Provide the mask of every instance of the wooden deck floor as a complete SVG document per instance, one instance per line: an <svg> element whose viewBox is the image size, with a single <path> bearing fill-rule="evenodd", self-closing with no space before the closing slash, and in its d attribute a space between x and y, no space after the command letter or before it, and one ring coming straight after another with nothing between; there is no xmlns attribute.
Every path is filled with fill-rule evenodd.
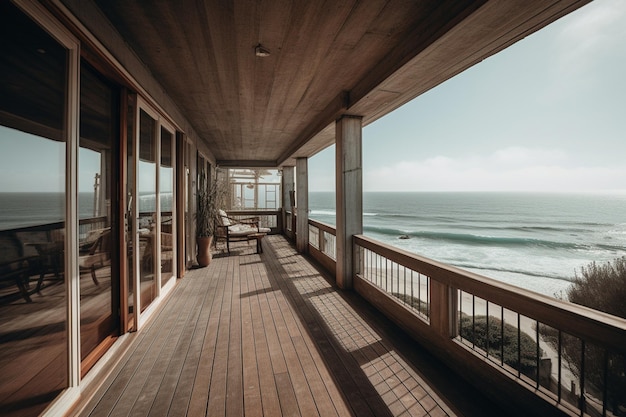
<svg viewBox="0 0 626 417"><path fill-rule="evenodd" d="M165 304L145 328L135 336L128 353L80 414L84 416L329 416L474 416L505 415L416 345L401 332L372 309L355 294L337 290L311 262L298 254L282 236L268 236L264 241L264 254L256 255L254 246L244 243L233 250L232 256L216 257L209 267L191 271L181 280Z"/></svg>

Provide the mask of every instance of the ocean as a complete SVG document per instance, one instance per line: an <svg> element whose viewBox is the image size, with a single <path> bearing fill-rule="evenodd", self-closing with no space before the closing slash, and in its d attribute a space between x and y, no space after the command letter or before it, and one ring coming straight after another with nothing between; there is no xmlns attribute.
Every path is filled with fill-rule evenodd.
<svg viewBox="0 0 626 417"><path fill-rule="evenodd" d="M554 194L545 193L465 192L365 192L363 197L364 211L363 216L364 234L380 241L432 259L546 295L564 297L574 275L591 262L606 262L626 255L626 193ZM335 225L335 198L333 192L311 192L309 196L310 218Z"/></svg>
<svg viewBox="0 0 626 417"><path fill-rule="evenodd" d="M364 192L364 234L380 241L426 257L524 288L552 296L563 296L574 275L591 262L605 262L626 255L626 193L616 194L478 193L418 192L406 193ZM0 193L0 230L57 222L63 220L63 199L60 193ZM310 218L335 225L335 198L333 192L311 192L309 196ZM93 217L93 193L79 193L79 218ZM143 195L139 198L141 209L147 211L153 210L154 195ZM165 196L161 206L167 210L171 205L171 196ZM405 234L409 239L400 239Z"/></svg>
<svg viewBox="0 0 626 417"><path fill-rule="evenodd" d="M65 205L63 193L53 192L42 192L32 193L26 192L18 193L12 192L10 193L0 193L0 230L10 229L45 224L60 222L64 221L64 209ZM79 218L93 217L93 193L79 193Z"/></svg>
<svg viewBox="0 0 626 417"><path fill-rule="evenodd" d="M63 193L48 192L26 193L0 193L0 230L4 230L60 222L64 220L64 209L65 205ZM78 211L80 219L94 217L94 192L80 192L78 196ZM156 201L154 193L147 193L139 196L139 212L154 212L156 205ZM173 200L171 193L161 193L161 211L171 211Z"/></svg>

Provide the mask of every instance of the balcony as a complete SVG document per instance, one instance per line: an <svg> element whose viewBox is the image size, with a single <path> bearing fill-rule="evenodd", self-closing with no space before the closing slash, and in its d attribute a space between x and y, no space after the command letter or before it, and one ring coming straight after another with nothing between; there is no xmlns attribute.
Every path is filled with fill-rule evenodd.
<svg viewBox="0 0 626 417"><path fill-rule="evenodd" d="M256 245L238 244L231 256L217 255L208 268L192 270L182 279L166 303L142 331L132 335L126 354L116 354L120 359L95 395L80 412L80 416L117 414L134 415L138 410L151 415L290 415L427 416L463 415L470 416L509 415L466 383L353 292L338 291L325 272L308 259L298 254L284 236L272 235L264 239L264 254L255 254Z"/></svg>

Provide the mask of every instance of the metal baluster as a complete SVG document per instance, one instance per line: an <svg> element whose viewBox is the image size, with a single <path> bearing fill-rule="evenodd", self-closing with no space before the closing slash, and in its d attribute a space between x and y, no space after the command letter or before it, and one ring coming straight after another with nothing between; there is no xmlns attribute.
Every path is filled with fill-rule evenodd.
<svg viewBox="0 0 626 417"><path fill-rule="evenodd" d="M458 336L462 342L463 339L462 332L462 310L463 312L462 306L463 294L463 290L459 290L460 297L459 300L458 319L459 331Z"/></svg>
<svg viewBox="0 0 626 417"><path fill-rule="evenodd" d="M539 323L537 319L536 321L536 388L538 389L540 385L540 360L539 331Z"/></svg>
<svg viewBox="0 0 626 417"><path fill-rule="evenodd" d="M472 347L475 348L476 331L475 324L475 296L476 295L472 294Z"/></svg>
<svg viewBox="0 0 626 417"><path fill-rule="evenodd" d="M558 331L558 350L557 354L558 366L558 378L557 393L558 403L560 403L562 399L562 333L560 329Z"/></svg>
<svg viewBox="0 0 626 417"><path fill-rule="evenodd" d="M518 365L517 367L518 373L517 377L520 378L521 376L521 322L520 315L521 314L517 313L517 331L518 361Z"/></svg>
<svg viewBox="0 0 626 417"><path fill-rule="evenodd" d="M486 303L486 337L485 344L486 356L489 357L489 333L490 335L489 328L489 301L485 299Z"/></svg>
<svg viewBox="0 0 626 417"><path fill-rule="evenodd" d="M609 354L608 349L604 348L604 366L603 385L603 389L602 412L602 417L606 417L607 413L607 406L608 384L609 360Z"/></svg>
<svg viewBox="0 0 626 417"><path fill-rule="evenodd" d="M584 394L585 386L585 353L586 345L585 340L581 339L581 361L580 384L580 416L583 417L585 408L585 398Z"/></svg>
<svg viewBox="0 0 626 417"><path fill-rule="evenodd" d="M504 366L504 329L505 325L504 310L505 310L503 306L500 307L501 311L501 322L500 337L501 337L500 341L501 349L500 347L501 359L501 366Z"/></svg>

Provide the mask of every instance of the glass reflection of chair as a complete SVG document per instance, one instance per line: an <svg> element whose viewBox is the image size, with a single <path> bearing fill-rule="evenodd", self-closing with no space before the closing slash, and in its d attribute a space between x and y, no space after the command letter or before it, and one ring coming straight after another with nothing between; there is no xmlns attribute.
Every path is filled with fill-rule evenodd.
<svg viewBox="0 0 626 417"><path fill-rule="evenodd" d="M111 233L110 229L100 229L102 230L92 232L90 237L87 238L87 243L82 244L80 248L84 248L86 253L79 255L79 268L81 273L88 271L90 272L93 282L97 285L99 285L96 274L97 270L110 264ZM91 239L95 236L95 240Z"/></svg>
<svg viewBox="0 0 626 417"><path fill-rule="evenodd" d="M37 282L36 292L39 293L42 288L44 280L49 272L54 274L54 280L59 281L62 279L63 260L62 262L64 236L60 229L46 230L25 230L17 231L15 235L21 245L23 256L30 258L30 263L34 273L36 269L39 274L39 278ZM26 282L27 288L30 288L30 282Z"/></svg>
<svg viewBox="0 0 626 417"><path fill-rule="evenodd" d="M19 240L13 236L2 234L0 237L0 288L16 285L19 293L24 299L28 303L32 302L28 289L30 277L33 273L33 266L38 262L38 257L23 256L23 252Z"/></svg>

